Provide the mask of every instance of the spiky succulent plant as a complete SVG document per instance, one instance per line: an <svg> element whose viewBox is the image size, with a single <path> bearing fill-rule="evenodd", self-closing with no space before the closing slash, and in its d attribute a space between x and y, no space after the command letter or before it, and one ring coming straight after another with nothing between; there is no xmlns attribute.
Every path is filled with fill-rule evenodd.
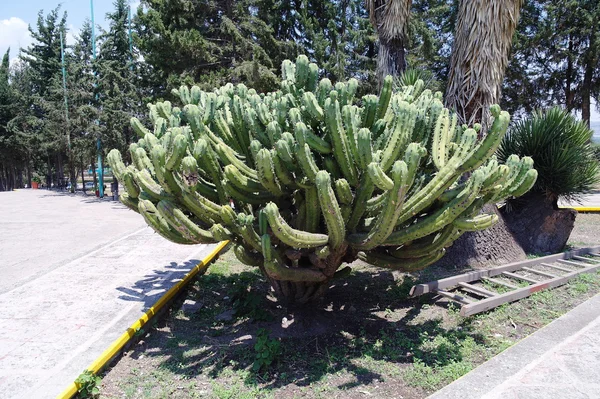
<svg viewBox="0 0 600 399"><path fill-rule="evenodd" d="M130 147L133 164L125 167L119 152L113 149L107 159L126 189L120 201L143 216L149 225L165 238L181 244L209 243L230 239L240 262L260 268L279 295L300 304L320 297L333 279L351 270L341 266L359 258L375 266L407 271L419 270L436 261L463 232L484 229L496 222L496 215L480 215L482 205L525 193L537 179L531 158L511 156L503 166L493 156L506 131L510 117L497 106L492 107L493 122L484 139L478 139L478 127L457 126L456 116L443 106L441 94L422 89L423 81L393 93L391 77L386 78L380 96L370 95L355 99L358 83L355 79L333 85L328 78L318 80L318 67L302 55L295 62L283 61L281 88L276 92L260 94L242 84L228 84L210 93L184 86L175 91L184 108L174 107L167 101L148 105L154 130L149 130L134 117L131 122L140 139Z"/></svg>

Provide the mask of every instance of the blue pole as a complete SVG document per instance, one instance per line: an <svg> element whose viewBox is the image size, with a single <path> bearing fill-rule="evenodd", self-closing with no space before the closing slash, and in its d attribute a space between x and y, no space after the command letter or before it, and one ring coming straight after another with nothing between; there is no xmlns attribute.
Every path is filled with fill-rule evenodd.
<svg viewBox="0 0 600 399"><path fill-rule="evenodd" d="M99 197L102 198L104 197L104 183L102 151L102 145L100 137L98 137L97 142L97 152L98 156L97 160L98 168L98 183ZM93 5L93 0L90 0L91 14L92 36L92 51L93 59L96 60L95 32L94 14ZM98 99L98 95L96 95L96 99Z"/></svg>

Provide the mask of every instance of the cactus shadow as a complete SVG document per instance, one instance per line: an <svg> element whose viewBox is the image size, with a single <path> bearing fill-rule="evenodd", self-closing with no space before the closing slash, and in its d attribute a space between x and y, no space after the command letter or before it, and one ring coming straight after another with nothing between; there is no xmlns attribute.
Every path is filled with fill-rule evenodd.
<svg viewBox="0 0 600 399"><path fill-rule="evenodd" d="M255 272L245 271L228 275L211 274L203 276L173 305L169 315L160 322L140 347L136 347L128 356L136 359L142 357L156 358L160 368L182 377L227 384L232 373L242 376L246 386L270 390L284 389L298 390L320 381L344 390L379 383L383 380L402 385L402 377L392 382L388 377L391 369L399 370L417 360L425 365L442 366L462 360L461 343L467 336L477 342L484 342L486 338L476 333L467 319L458 326L448 327L440 315L444 309L429 304L431 297L408 299L408 291L418 278L369 268L360 268L348 278L333 284L321 304L300 312L287 309L268 295L269 288L267 282ZM254 345L258 331L263 328L269 331L271 339L280 341L282 350L271 367L258 373L251 372L256 355ZM180 307L185 299L201 305L192 312ZM239 311L239 303L246 303L245 311Z"/></svg>

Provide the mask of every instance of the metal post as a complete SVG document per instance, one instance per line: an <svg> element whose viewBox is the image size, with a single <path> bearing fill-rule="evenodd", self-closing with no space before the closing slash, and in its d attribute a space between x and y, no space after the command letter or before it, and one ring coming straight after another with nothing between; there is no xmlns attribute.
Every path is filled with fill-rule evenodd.
<svg viewBox="0 0 600 399"><path fill-rule="evenodd" d="M104 180L102 158L102 145L100 137L98 137L97 142L97 147L98 159L97 163L98 167L98 183L99 197L102 198L104 197ZM90 0L91 14L92 36L92 49L93 59L96 59L95 34L94 12L93 9L93 0ZM98 99L98 95L96 95L96 99Z"/></svg>

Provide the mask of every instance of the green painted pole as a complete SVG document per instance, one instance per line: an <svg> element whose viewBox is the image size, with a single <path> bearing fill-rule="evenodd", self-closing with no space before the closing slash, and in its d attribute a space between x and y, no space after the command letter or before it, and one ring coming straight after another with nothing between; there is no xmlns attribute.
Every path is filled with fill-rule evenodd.
<svg viewBox="0 0 600 399"><path fill-rule="evenodd" d="M98 137L97 142L97 146L98 162L97 160L98 168L98 185L99 197L102 198L104 197L104 177L103 173L102 144L100 137ZM92 51L93 59L96 60L95 30L94 15L93 4L93 0L90 0L91 14L92 36ZM96 100L98 97L96 94Z"/></svg>

